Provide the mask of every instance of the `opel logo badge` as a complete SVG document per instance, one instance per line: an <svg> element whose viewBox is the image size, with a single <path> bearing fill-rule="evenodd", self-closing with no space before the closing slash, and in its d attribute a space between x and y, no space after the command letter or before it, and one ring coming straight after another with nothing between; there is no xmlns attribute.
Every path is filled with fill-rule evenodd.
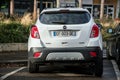
<svg viewBox="0 0 120 80"><path fill-rule="evenodd" d="M63 29L67 29L67 27L65 26L63 26Z"/></svg>

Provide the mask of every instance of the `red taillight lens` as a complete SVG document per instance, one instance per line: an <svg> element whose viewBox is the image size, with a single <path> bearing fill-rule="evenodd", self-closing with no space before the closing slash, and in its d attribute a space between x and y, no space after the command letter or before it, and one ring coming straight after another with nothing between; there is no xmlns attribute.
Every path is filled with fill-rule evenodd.
<svg viewBox="0 0 120 80"><path fill-rule="evenodd" d="M35 52L33 56L35 57L33 58L37 58L41 56L41 52Z"/></svg>
<svg viewBox="0 0 120 80"><path fill-rule="evenodd" d="M90 33L90 38L94 38L98 37L99 33L99 29L97 25L94 25L92 28L91 35Z"/></svg>
<svg viewBox="0 0 120 80"><path fill-rule="evenodd" d="M36 38L39 39L40 37L37 27L35 25L33 26L32 26L31 30L31 34L32 38Z"/></svg>
<svg viewBox="0 0 120 80"><path fill-rule="evenodd" d="M90 52L91 57L96 57L97 56L96 52Z"/></svg>

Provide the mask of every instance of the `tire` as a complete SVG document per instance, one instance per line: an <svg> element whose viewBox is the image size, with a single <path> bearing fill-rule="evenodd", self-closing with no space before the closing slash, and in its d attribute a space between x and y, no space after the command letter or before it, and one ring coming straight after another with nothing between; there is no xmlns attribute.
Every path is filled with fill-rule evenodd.
<svg viewBox="0 0 120 80"><path fill-rule="evenodd" d="M106 55L108 60L111 60L112 58L109 53L110 51L108 49Z"/></svg>
<svg viewBox="0 0 120 80"><path fill-rule="evenodd" d="M103 71L103 59L102 58L98 58L95 62L95 76L98 77L102 77Z"/></svg>
<svg viewBox="0 0 120 80"><path fill-rule="evenodd" d="M112 50L111 44L110 46L107 50L106 56L107 54L107 59L110 60L114 58L109 54L111 53L112 54L111 50Z"/></svg>
<svg viewBox="0 0 120 80"><path fill-rule="evenodd" d="M119 70L120 68L120 55L119 55L117 60L116 60Z"/></svg>
<svg viewBox="0 0 120 80"><path fill-rule="evenodd" d="M39 66L37 64L33 63L32 64L29 60L28 65L28 69L30 73L35 73L39 71Z"/></svg>
<svg viewBox="0 0 120 80"><path fill-rule="evenodd" d="M120 43L117 44L117 49L116 50L118 55L116 57L116 61L118 65L118 66L120 70Z"/></svg>

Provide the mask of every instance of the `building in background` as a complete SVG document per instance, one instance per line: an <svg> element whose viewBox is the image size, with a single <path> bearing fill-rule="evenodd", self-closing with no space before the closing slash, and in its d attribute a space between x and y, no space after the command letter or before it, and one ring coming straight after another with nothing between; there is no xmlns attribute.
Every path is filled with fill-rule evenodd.
<svg viewBox="0 0 120 80"><path fill-rule="evenodd" d="M1 1L0 2L0 12L2 12L6 14L7 16L9 13L9 7L10 7L9 3L10 5L9 0L3 0Z"/></svg>
<svg viewBox="0 0 120 80"><path fill-rule="evenodd" d="M26 12L33 12L33 7L34 3L33 5L33 0L3 0L1 1L0 2L0 12L2 12L6 14L6 15L10 15L12 13L11 10L12 10L14 14L17 14L22 15Z"/></svg>
<svg viewBox="0 0 120 80"><path fill-rule="evenodd" d="M56 5L58 6L56 7L78 7L78 2L79 4L78 0L57 0L57 3L60 3Z"/></svg>
<svg viewBox="0 0 120 80"><path fill-rule="evenodd" d="M120 19L120 0L117 1L116 13L116 18L118 18L119 17Z"/></svg>
<svg viewBox="0 0 120 80"><path fill-rule="evenodd" d="M104 9L103 13L104 11L103 15L106 17L116 18L117 15L115 14L118 13L117 9L118 7L116 6L120 5L116 3L120 2L120 0L104 0L104 8L102 9ZM87 8L91 13L94 17L95 18L100 18L100 12L101 8L100 10L101 6L101 0L83 0L82 6L84 7L82 8Z"/></svg>
<svg viewBox="0 0 120 80"><path fill-rule="evenodd" d="M102 14L101 11L102 10L103 13L102 18L103 16L107 17L116 18L118 17L118 14L120 10L120 0L1 0L0 3L0 12L4 12L6 15L17 14L22 15L26 12L30 12L34 14L35 15L39 14L43 9L47 8L62 7L82 7L88 9L90 12L94 17L94 18L98 18L98 19L100 18L100 14ZM103 1L104 1L103 5L103 9L101 9L102 2Z"/></svg>

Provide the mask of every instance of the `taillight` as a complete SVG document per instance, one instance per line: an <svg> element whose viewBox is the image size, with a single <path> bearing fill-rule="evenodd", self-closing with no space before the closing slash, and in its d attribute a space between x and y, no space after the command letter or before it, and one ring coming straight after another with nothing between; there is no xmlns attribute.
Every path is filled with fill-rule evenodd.
<svg viewBox="0 0 120 80"><path fill-rule="evenodd" d="M37 27L34 25L33 27L32 25L31 32L31 36L32 38L36 38L39 39L40 37Z"/></svg>
<svg viewBox="0 0 120 80"><path fill-rule="evenodd" d="M33 58L37 58L41 56L41 52L35 52L33 56L35 57Z"/></svg>
<svg viewBox="0 0 120 80"><path fill-rule="evenodd" d="M98 37L99 33L99 29L97 25L94 25L92 28L91 35L90 33L90 38L94 38Z"/></svg>

